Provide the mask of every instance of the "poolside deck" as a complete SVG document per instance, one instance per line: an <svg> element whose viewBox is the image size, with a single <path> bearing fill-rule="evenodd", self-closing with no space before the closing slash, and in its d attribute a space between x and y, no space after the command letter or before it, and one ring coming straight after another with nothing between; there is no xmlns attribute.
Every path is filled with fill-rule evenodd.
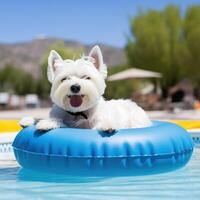
<svg viewBox="0 0 200 200"><path fill-rule="evenodd" d="M200 110L181 110L176 112L162 111L149 111L147 112L151 119L158 120L167 120L171 119L182 120L200 120ZM21 110L5 111L1 111L0 114L0 119L19 119L25 116L32 116L38 118L47 118L50 110L50 108L39 108L35 109L27 109Z"/></svg>

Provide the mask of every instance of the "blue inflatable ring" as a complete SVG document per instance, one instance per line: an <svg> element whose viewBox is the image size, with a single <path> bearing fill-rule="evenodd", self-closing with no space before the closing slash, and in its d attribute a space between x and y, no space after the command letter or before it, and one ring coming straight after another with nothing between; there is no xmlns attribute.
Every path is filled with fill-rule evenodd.
<svg viewBox="0 0 200 200"><path fill-rule="evenodd" d="M16 137L13 143L13 145L15 156L20 165L25 168L42 172L57 173L62 173L72 175L85 175L89 176L108 175L122 176L133 175L141 175L165 172L177 169L185 165L189 160L192 154L193 148L193 143L189 133L182 128L172 123L156 121L154 121L152 126L147 128L122 129L111 135L107 133L96 130L64 128L56 129L43 133L36 130L34 126L28 127L22 130Z"/></svg>

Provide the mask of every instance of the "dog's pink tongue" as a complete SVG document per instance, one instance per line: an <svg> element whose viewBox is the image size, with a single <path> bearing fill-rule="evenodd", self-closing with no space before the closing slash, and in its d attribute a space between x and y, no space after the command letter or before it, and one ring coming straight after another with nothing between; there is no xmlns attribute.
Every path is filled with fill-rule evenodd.
<svg viewBox="0 0 200 200"><path fill-rule="evenodd" d="M79 95L72 95L70 98L70 104L74 107L79 107L82 103L82 97Z"/></svg>

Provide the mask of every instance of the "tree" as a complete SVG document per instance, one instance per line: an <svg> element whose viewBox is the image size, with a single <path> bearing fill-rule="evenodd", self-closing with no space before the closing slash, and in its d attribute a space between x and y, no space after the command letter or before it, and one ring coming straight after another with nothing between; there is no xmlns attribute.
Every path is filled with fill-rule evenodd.
<svg viewBox="0 0 200 200"><path fill-rule="evenodd" d="M181 59L184 59L184 62L187 68L187 75L195 82L199 82L200 80L200 72L199 74L200 68L200 54L199 56L200 48L200 6L192 6L187 10L185 18L183 25L185 50L185 56Z"/></svg>
<svg viewBox="0 0 200 200"><path fill-rule="evenodd" d="M161 11L156 11L152 10L147 12L141 12L135 17L130 20L131 31L131 35L128 39L126 49L126 51L129 63L135 67L156 71L162 73L163 77L161 80L161 84L164 94L166 94L167 89L175 84L186 76L190 74L189 78L194 78L196 82L200 77L200 76L197 72L200 65L200 56L196 55L200 52L200 7L198 6L192 7L187 10L186 15L182 17L178 8L172 5Z"/></svg>
<svg viewBox="0 0 200 200"><path fill-rule="evenodd" d="M24 71L18 69L10 65L6 65L1 71L0 69L0 91L7 91L11 93L16 93L20 95L23 95L29 93L34 93L36 90L36 83L32 75Z"/></svg>

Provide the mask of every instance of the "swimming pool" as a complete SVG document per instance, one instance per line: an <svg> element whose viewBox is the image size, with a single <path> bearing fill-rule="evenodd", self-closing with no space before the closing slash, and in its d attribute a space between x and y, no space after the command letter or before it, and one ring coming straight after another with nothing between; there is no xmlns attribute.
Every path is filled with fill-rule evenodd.
<svg viewBox="0 0 200 200"><path fill-rule="evenodd" d="M124 200L122 199L131 200L143 200L168 199L195 200L200 199L200 148L195 148L192 159L187 166L179 170L169 173L148 176L128 177L111 177L107 178L101 177L102 178L89 177L85 178L81 177L59 176L55 175L49 175L30 172L19 168L14 160L10 159L12 161L1 160L1 153L0 156L1 167L4 162L6 167L0 168L0 200L12 200L10 199L19 200L28 200L26 199L35 200L45 199L52 200L63 199L76 200L80 199L87 200L85 199L96 200ZM5 157L9 156L12 158L12 155L9 154Z"/></svg>

